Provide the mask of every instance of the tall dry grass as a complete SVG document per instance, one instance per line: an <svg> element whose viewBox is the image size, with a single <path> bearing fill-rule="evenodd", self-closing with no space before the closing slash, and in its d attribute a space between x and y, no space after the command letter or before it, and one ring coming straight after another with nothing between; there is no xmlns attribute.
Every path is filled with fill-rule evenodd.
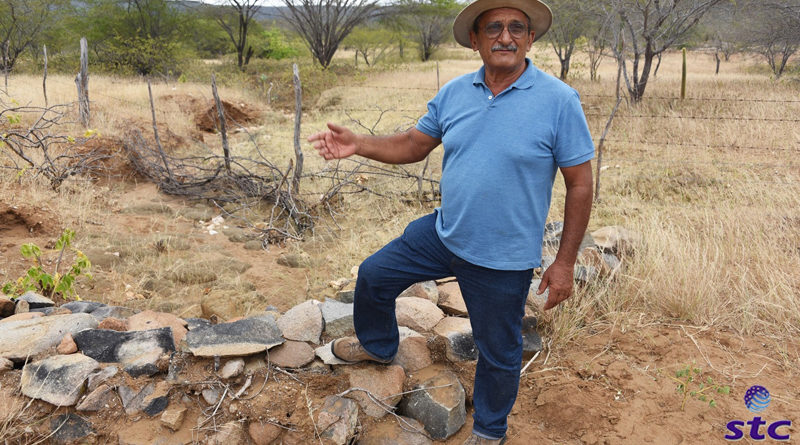
<svg viewBox="0 0 800 445"><path fill-rule="evenodd" d="M547 316L546 326L556 346L605 324L628 325L652 321L670 321L724 327L748 334L763 333L783 338L796 337L800 330L800 182L798 117L800 113L800 83L791 77L777 82L753 68L760 61L742 55L722 64L720 75L715 75L712 55L690 52L687 100L679 101L681 56L667 53L641 104L623 104L606 142L601 183L601 199L594 206L590 229L617 224L639 233L641 241L614 279L577 290L576 296ZM323 212L312 237L292 248L305 250L328 265L326 275L309 271L310 286L322 286L336 274L349 277L349 269L399 233L409 221L431 211L435 204L398 199L416 191L415 182L377 175L364 177L364 186L387 197L365 191L343 195L329 215ZM409 128L425 111L425 103L436 93L436 62L403 64L391 70L368 69L322 93L316 102L304 105L302 138L322 129L327 121L348 124L351 128L386 133ZM93 77L90 84L95 126L103 134L118 135L134 122L150 122L147 89L142 80ZM254 104L264 111L263 125L233 136L234 153L248 154L256 143L276 165L288 165L292 155L292 113L271 108L260 95L242 89L223 88L220 93L225 100ZM586 61L578 55L570 82L581 94L591 130L598 139L613 104L615 65L606 61L601 67L599 82L589 82ZM188 94L211 98L208 84L155 84L159 120L180 135L193 131L185 109L162 99L165 95ZM438 61L440 83L479 68L480 60L468 50L446 49L458 53L457 59ZM11 94L21 102L40 103L39 79L29 76L11 76ZM54 77L50 84L51 102L74 100L72 79ZM557 62L545 45L536 46L530 57L547 72L557 72ZM303 198L314 204L330 184L324 180L307 180L302 185ZM317 172L336 167L315 156L310 146L304 143L306 171ZM557 178L550 220L561 220L565 187ZM427 172L437 178L440 173L441 151L434 151ZM202 150L218 150L219 144L214 136L207 136ZM413 172L422 172L421 163L404 167ZM341 162L339 169L353 169L353 163Z"/></svg>

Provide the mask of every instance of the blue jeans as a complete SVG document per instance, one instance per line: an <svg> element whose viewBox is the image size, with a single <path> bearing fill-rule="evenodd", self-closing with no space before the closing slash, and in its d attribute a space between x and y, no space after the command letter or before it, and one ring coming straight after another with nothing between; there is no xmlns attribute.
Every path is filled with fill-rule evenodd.
<svg viewBox="0 0 800 445"><path fill-rule="evenodd" d="M505 435L507 428L507 417L513 406L517 395L522 357L521 325L526 300L532 277L532 269L521 271L504 271L491 269L472 264L456 256L443 245L435 230L436 213L432 213L410 223L401 237L395 239L363 262L359 269L354 298L354 322L357 337L364 348L376 358L390 360L397 353L399 336L395 312L395 300L400 293L414 283L453 276L457 279L469 313L474 338L479 354L475 376L473 398L473 431L486 438L499 438Z"/></svg>

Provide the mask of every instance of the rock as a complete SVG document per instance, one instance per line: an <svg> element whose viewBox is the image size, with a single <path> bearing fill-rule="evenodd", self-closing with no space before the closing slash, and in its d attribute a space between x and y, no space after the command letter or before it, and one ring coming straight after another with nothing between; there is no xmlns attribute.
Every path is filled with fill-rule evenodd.
<svg viewBox="0 0 800 445"><path fill-rule="evenodd" d="M355 332L353 322L353 304L343 303L332 299L328 299L319 306L321 311L324 322L324 330L326 334L331 337L337 338L351 335Z"/></svg>
<svg viewBox="0 0 800 445"><path fill-rule="evenodd" d="M119 332L111 330L94 329L83 331L74 335L75 341L82 352L86 355L104 363L120 363L125 371L133 377L144 375L152 375L160 371L156 363L162 355L175 351L172 334L170 328L161 328L145 331L139 331Z"/></svg>
<svg viewBox="0 0 800 445"><path fill-rule="evenodd" d="M14 321L3 323L0 332L0 357L4 357L14 361L23 361L28 357L32 357L57 346L66 333L75 334L86 329L97 327L97 321L89 314L73 314L37 318L29 320Z"/></svg>
<svg viewBox="0 0 800 445"><path fill-rule="evenodd" d="M118 392L122 401L126 414L130 416L134 415L142 410L146 405L145 400L155 392L156 386L155 382L150 382L139 390L133 389L125 385L120 385L118 388Z"/></svg>
<svg viewBox="0 0 800 445"><path fill-rule="evenodd" d="M285 253L280 255L277 260L276 259L277 264L292 268L306 268L311 266L311 260L308 254L303 252L299 254L295 253Z"/></svg>
<svg viewBox="0 0 800 445"><path fill-rule="evenodd" d="M187 263L185 264L181 264L168 274L165 276L170 280L181 285L204 284L218 280L218 275L215 270L210 265L201 263Z"/></svg>
<svg viewBox="0 0 800 445"><path fill-rule="evenodd" d="M139 331L165 327L170 327L172 331L174 343L176 346L180 345L188 331L186 327L188 323L182 319L172 314L147 310L131 316L127 320L128 330L133 331Z"/></svg>
<svg viewBox="0 0 800 445"><path fill-rule="evenodd" d="M209 320L202 318L188 318L184 320L187 322L187 326L188 330L192 330L204 327L210 326L211 324Z"/></svg>
<svg viewBox="0 0 800 445"><path fill-rule="evenodd" d="M446 357L450 360L454 362L474 360L478 359L478 351L472 336L472 329L469 319L456 317L446 317L433 328L435 333L443 337L447 340Z"/></svg>
<svg viewBox="0 0 800 445"><path fill-rule="evenodd" d="M402 398L402 392L405 375L402 367L393 365L381 366L380 365L354 368L349 371L350 388L361 388L368 391L374 396L389 406L396 406ZM386 410L376 404L362 391L353 391L346 396L356 400L368 416L380 418L387 414Z"/></svg>
<svg viewBox="0 0 800 445"><path fill-rule="evenodd" d="M222 320L230 320L239 315L241 311L240 310L236 303L236 299L222 292L212 292L207 295L203 296L201 302L202 316L209 319L215 316Z"/></svg>
<svg viewBox="0 0 800 445"><path fill-rule="evenodd" d="M524 316L522 322L523 354L523 360L529 360L538 352L542 351L542 341L536 329L537 327L537 318L530 316Z"/></svg>
<svg viewBox="0 0 800 445"><path fill-rule="evenodd" d="M343 361L337 358L332 354L331 347L331 342L319 347L314 350L316 356L322 360L324 364L329 365L337 365L350 364L349 362Z"/></svg>
<svg viewBox="0 0 800 445"><path fill-rule="evenodd" d="M0 358L0 372L9 370L13 369L14 365L14 363L10 360L4 358Z"/></svg>
<svg viewBox="0 0 800 445"><path fill-rule="evenodd" d="M120 319L124 319L138 312L138 310L126 307L120 306L104 306L99 307L90 313L93 317L99 321L101 321L109 317L112 317Z"/></svg>
<svg viewBox="0 0 800 445"><path fill-rule="evenodd" d="M207 443L211 445L243 445L247 443L247 439L241 423L237 421L231 421L221 426L214 435L210 437Z"/></svg>
<svg viewBox="0 0 800 445"><path fill-rule="evenodd" d="M594 240L594 244L607 253L611 253L619 255L627 255L632 254L636 246L640 241L639 235L620 226L607 226L590 233Z"/></svg>
<svg viewBox="0 0 800 445"><path fill-rule="evenodd" d="M577 283L587 284L594 281L598 278L599 274L598 269L592 266L576 265L574 271L574 278Z"/></svg>
<svg viewBox="0 0 800 445"><path fill-rule="evenodd" d="M427 340L422 337L408 337L400 342L397 354L391 364L401 366L407 374L412 373L429 366L433 363L430 351L427 346Z"/></svg>
<svg viewBox="0 0 800 445"><path fill-rule="evenodd" d="M249 318L230 323L224 323L196 329L189 331L185 338L192 355L205 357L222 356L245 356L265 351L270 348L284 342L279 329L273 318L269 315L256 318Z"/></svg>
<svg viewBox="0 0 800 445"><path fill-rule="evenodd" d="M164 411L160 417L160 421L162 425L173 431L179 430L183 422L187 408L184 406L178 406L180 407L170 408Z"/></svg>
<svg viewBox="0 0 800 445"><path fill-rule="evenodd" d="M286 340L307 341L315 343L319 343L321 333L323 327L322 314L318 304L312 300L308 300L295 306L286 312L277 322L277 324Z"/></svg>
<svg viewBox="0 0 800 445"><path fill-rule="evenodd" d="M37 311L39 310L44 311L45 315L49 316L54 315L68 315L73 313L68 309L59 307L55 308L56 307L50 307L52 308L47 308L37 309Z"/></svg>
<svg viewBox="0 0 800 445"><path fill-rule="evenodd" d="M35 319L37 318L44 317L44 314L40 312L20 312L0 320L0 323L4 324L6 323L18 321Z"/></svg>
<svg viewBox="0 0 800 445"><path fill-rule="evenodd" d="M73 443L88 436L94 432L91 423L85 419L73 413L68 413L51 418L50 423L50 429L52 433L50 437L52 443L59 444Z"/></svg>
<svg viewBox="0 0 800 445"><path fill-rule="evenodd" d="M337 396L327 396L318 412L317 421L317 427L320 432L320 436L326 439L336 445L345 445L354 437L358 423L358 406L356 402L350 399Z"/></svg>
<svg viewBox="0 0 800 445"><path fill-rule="evenodd" d="M272 349L268 353L268 358L271 364L284 368L300 368L311 362L315 357L314 350L305 342L288 341L283 344Z"/></svg>
<svg viewBox="0 0 800 445"><path fill-rule="evenodd" d="M242 374L245 364L244 360L241 358L235 358L225 363L221 370L219 374L221 378L225 379L229 379L237 377Z"/></svg>
<svg viewBox="0 0 800 445"><path fill-rule="evenodd" d="M23 300L22 300L16 300L15 308L15 312L14 310L15 315L20 314L24 314L30 312L30 307L28 302Z"/></svg>
<svg viewBox="0 0 800 445"><path fill-rule="evenodd" d="M266 423L266 424L251 422L248 428L249 435L252 441L256 445L270 445L279 437L282 432L281 428L272 424Z"/></svg>
<svg viewBox="0 0 800 445"><path fill-rule="evenodd" d="M460 288L457 282L448 282L439 286L439 300L438 305L446 314L450 315L465 316L468 314L466 305L462 296Z"/></svg>
<svg viewBox="0 0 800 445"><path fill-rule="evenodd" d="M78 349L72 336L70 333L66 333L59 345L57 346L56 350L58 354L65 355L75 353Z"/></svg>
<svg viewBox="0 0 800 445"><path fill-rule="evenodd" d="M437 387L438 388L412 392L406 396L400 405L400 412L421 422L434 440L443 440L453 435L464 425L466 417L465 402L465 391L455 374L449 371L445 371L416 385L414 389Z"/></svg>
<svg viewBox="0 0 800 445"><path fill-rule="evenodd" d="M201 390L201 395L205 402L210 405L215 405L220 401L221 394L217 388L213 387L209 388Z"/></svg>
<svg viewBox="0 0 800 445"><path fill-rule="evenodd" d="M107 366L99 370L94 372L88 376L87 387L88 390L91 391L95 390L100 385L118 373L118 368L115 366Z"/></svg>
<svg viewBox="0 0 800 445"><path fill-rule="evenodd" d="M29 309L35 309L55 306L55 304L52 300L32 291L29 291L17 298L18 305L20 301L25 301L29 304Z"/></svg>
<svg viewBox="0 0 800 445"><path fill-rule="evenodd" d="M416 283L411 286L402 292L398 297L416 297L430 300L433 304L438 304L440 295L435 281L426 281L424 282Z"/></svg>
<svg viewBox="0 0 800 445"><path fill-rule="evenodd" d="M621 265L621 260L617 256L613 254L603 253L602 256L603 260L608 268L610 269L612 273L616 271Z"/></svg>
<svg viewBox="0 0 800 445"><path fill-rule="evenodd" d="M0 296L0 318L8 317L14 314L15 309L15 305L14 301L4 296Z"/></svg>
<svg viewBox="0 0 800 445"><path fill-rule="evenodd" d="M429 331L444 317L444 313L433 303L429 300L420 298L410 297L396 298L396 315L398 324L419 331Z"/></svg>
<svg viewBox="0 0 800 445"><path fill-rule="evenodd" d="M244 372L249 375L254 374L258 371L265 369L267 365L264 357L260 355L254 355L246 358L245 363L245 368ZM282 346L277 346L273 350L278 348Z"/></svg>
<svg viewBox="0 0 800 445"><path fill-rule="evenodd" d="M541 279L533 279L530 288L528 296L529 301L534 304L538 307L540 311L543 310L543 307L546 302L549 295L549 288L546 288L544 292L540 295L537 295L538 289L541 283Z"/></svg>
<svg viewBox="0 0 800 445"><path fill-rule="evenodd" d="M60 306L62 308L68 309L73 313L90 313L96 310L101 307L106 306L105 304L99 302L85 301L71 301Z"/></svg>
<svg viewBox="0 0 800 445"><path fill-rule="evenodd" d="M155 388L153 392L145 396L142 400L141 408L144 413L151 417L157 415L166 409L169 403L168 395L170 386L167 382L162 381L155 385Z"/></svg>
<svg viewBox="0 0 800 445"><path fill-rule="evenodd" d="M353 303L354 301L354 290L342 290L335 293L335 299L343 303Z"/></svg>
<svg viewBox="0 0 800 445"><path fill-rule="evenodd" d="M402 427L400 422L392 420L374 424L372 428L363 433L359 436L358 445L432 445L433 443L425 433L423 425L416 420L411 418L401 416L403 421ZM414 429L420 432L408 431Z"/></svg>
<svg viewBox="0 0 800 445"><path fill-rule="evenodd" d="M82 354L53 356L25 365L20 380L21 392L28 397L42 400L57 406L70 406L75 405L80 397L89 374L99 367L99 363L93 359Z"/></svg>
<svg viewBox="0 0 800 445"><path fill-rule="evenodd" d="M399 342L401 342L405 339L411 337L417 337L424 338L423 335L407 327L403 326L398 326L399 336Z"/></svg>
<svg viewBox="0 0 800 445"><path fill-rule="evenodd" d="M113 317L107 317L101 321L98 325L97 329L111 330L120 332L124 332L128 330L128 326L125 320L121 320L117 318Z"/></svg>
<svg viewBox="0 0 800 445"><path fill-rule="evenodd" d="M550 222L545 224L544 231L544 237L560 237L563 232L563 228L564 226L563 222L559 221Z"/></svg>
<svg viewBox="0 0 800 445"><path fill-rule="evenodd" d="M92 391L76 406L76 410L81 411L99 411L108 408L111 404L113 402L114 394L113 388L106 384L101 384Z"/></svg>

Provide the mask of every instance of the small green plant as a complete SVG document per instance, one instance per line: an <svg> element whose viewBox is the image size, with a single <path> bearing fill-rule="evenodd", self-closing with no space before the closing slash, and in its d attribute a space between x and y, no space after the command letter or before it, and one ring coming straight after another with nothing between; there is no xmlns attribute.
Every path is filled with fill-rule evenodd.
<svg viewBox="0 0 800 445"><path fill-rule="evenodd" d="M75 282L78 277L85 276L91 280L92 276L90 272L91 264L88 258L79 250L72 247L72 241L75 235L74 231L66 228L55 243L54 250L58 252L58 257L52 274L45 271L41 257L43 252L35 243L28 243L21 246L21 253L23 257L32 261L34 265L27 270L25 274L13 282L8 282L3 285L2 290L5 294L15 297L29 291L37 291L46 296L52 296L58 294L65 298L81 299L75 289ZM62 274L58 271L67 249L74 253L74 260L68 271Z"/></svg>
<svg viewBox="0 0 800 445"><path fill-rule="evenodd" d="M715 393L720 394L730 394L730 387L726 385L724 386L715 383L711 377L702 378L702 370L692 365L689 365L676 371L675 377L671 377L677 384L676 391L680 394L682 394L681 411L684 410L686 402L690 397L708 403L710 407L716 407L716 400L710 395Z"/></svg>

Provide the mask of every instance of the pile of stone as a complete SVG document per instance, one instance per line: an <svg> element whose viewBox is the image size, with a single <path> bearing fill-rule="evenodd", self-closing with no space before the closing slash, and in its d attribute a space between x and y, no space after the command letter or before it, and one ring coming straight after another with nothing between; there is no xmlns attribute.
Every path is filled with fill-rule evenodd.
<svg viewBox="0 0 800 445"><path fill-rule="evenodd" d="M434 364L434 359L461 362L476 360L478 355L464 302L457 283L452 279L417 283L397 297L396 311L400 334L399 352L391 365L346 366L331 354L330 340L353 334L353 290L341 290L335 299L305 301L282 314L275 310L218 323L199 318L183 319L167 313L144 311L87 301L73 301L57 307L48 299L31 291L13 300L0 296L0 372L19 372L20 393L56 406L73 408L54 423L59 433L76 440L94 433L90 423L75 413L105 410L118 398L127 415L159 416L166 435L181 428L186 411L185 403L169 393L182 380L181 368L176 358L182 354L212 360L216 376L224 380L240 379L247 373L246 360L261 356L272 366L284 369L330 369L348 376L350 388L339 394L331 394L315 412L316 431L327 444L348 444L357 436L360 444L423 444L452 437L465 423L468 392L454 373ZM582 248L582 267L596 269L586 277L612 273L621 266L616 255L622 238L595 232L593 243ZM280 443L281 428L266 429L261 422L228 423L206 438L208 443ZM526 314L523 324L524 354L527 360L542 348L533 311ZM391 414L396 417L395 428L379 428L358 432L359 415L378 418ZM140 389L109 383L119 373L151 379ZM208 406L220 405L226 397L210 388L201 394ZM559 239L558 225L550 225L546 240ZM353 280L337 280L337 286L346 288ZM587 264L596 259L603 263ZM404 392L404 385L414 388ZM539 285L534 281L532 291Z"/></svg>

